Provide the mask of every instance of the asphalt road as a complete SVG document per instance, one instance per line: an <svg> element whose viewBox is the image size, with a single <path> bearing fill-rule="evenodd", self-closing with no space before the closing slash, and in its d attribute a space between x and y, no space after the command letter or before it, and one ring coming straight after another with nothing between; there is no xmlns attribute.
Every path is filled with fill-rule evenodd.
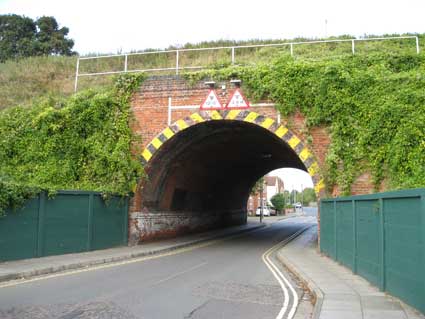
<svg viewBox="0 0 425 319"><path fill-rule="evenodd" d="M120 319L147 318L165 319L170 318L276 318L282 307L284 296L280 285L262 259L263 253L276 244L307 225L316 222L314 217L300 217L286 220L269 225L265 228L237 237L228 239L159 258L130 263L89 271L60 274L56 277L0 288L0 319L55 318L65 319L108 318Z"/></svg>
<svg viewBox="0 0 425 319"><path fill-rule="evenodd" d="M317 207L303 207L303 213L307 216L312 216L317 218L317 214L318 210Z"/></svg>

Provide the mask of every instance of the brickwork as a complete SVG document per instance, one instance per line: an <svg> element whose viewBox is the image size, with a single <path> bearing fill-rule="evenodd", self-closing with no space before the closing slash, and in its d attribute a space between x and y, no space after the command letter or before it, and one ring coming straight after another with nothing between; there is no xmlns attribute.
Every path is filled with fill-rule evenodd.
<svg viewBox="0 0 425 319"><path fill-rule="evenodd" d="M157 149L165 143L167 133L174 135L188 127L197 124L199 119L206 121L218 119L225 120L229 118L229 113L218 112L214 115L207 112L200 112L198 107L205 99L209 89L202 81L191 86L184 78L173 76L149 77L134 96L132 102L132 109L135 120L132 124L134 131L142 137L141 149L148 149L147 161ZM186 231L193 231L221 225L227 219L216 212L207 213L201 212L195 213L170 211L173 201L173 193L178 187L186 189L194 189L198 188L199 192L207 192L206 186L196 178L184 180L176 174L170 174L165 184L161 184L165 168L155 170L147 164L146 169L150 179L137 187L135 196L130 205L129 234L133 243L154 238L174 235ZM269 130L290 145L309 170L318 189L324 188L320 179L320 167L324 164L328 148L330 144L330 138L325 128L320 127L307 130L305 123L305 119L302 114L297 113L287 118L281 118L282 130L274 124ZM268 128L268 121L278 122L278 114L273 106L254 106L242 115L241 121L245 117L249 118L251 111L255 112L256 124ZM221 103L225 103L234 90L233 86L228 82L221 82L216 84L216 91ZM368 193L372 189L371 185L370 176L366 174L358 179L353 187L353 193ZM155 196L149 199L156 209L148 208L147 199L142 197L144 190L151 188L150 193L155 192L154 185L163 185L161 189L163 196L155 203ZM245 219L240 217L247 212L245 203L244 212L238 211L231 223L243 223ZM167 165L166 152L160 165ZM169 122L172 123L184 119L174 126L168 126ZM169 102L173 108L169 118ZM313 171L311 158L315 158ZM263 104L271 101L262 101ZM186 166L193 165L188 162ZM239 116L234 120L239 120Z"/></svg>
<svg viewBox="0 0 425 319"><path fill-rule="evenodd" d="M218 211L205 213L199 212L193 212L183 211L177 212L158 211L154 212L136 212L130 214L129 244L133 245L138 243L163 238L175 237L179 235L209 230L226 226L245 224L247 217L245 212L241 211Z"/></svg>

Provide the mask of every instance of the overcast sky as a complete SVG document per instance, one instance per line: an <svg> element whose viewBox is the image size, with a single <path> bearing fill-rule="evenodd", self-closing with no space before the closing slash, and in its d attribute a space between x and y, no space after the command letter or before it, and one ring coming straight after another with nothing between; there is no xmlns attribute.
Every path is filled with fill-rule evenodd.
<svg viewBox="0 0 425 319"><path fill-rule="evenodd" d="M216 39L293 38L298 36L311 37L322 37L326 35L350 34L354 35L417 32L425 32L425 0L353 0L349 1L339 0L298 0L294 1L276 0L248 1L217 0L213 1L191 0L170 1L166 0L133 1L127 0L116 1L80 0L67 1L55 0L0 0L0 14L14 13L36 18L45 15L54 16L60 24L70 28L70 37L75 40L75 50L82 54L93 52L112 53L149 48L165 48L171 45L178 45Z"/></svg>
<svg viewBox="0 0 425 319"><path fill-rule="evenodd" d="M425 0L350 0L298 0L294 1L278 0L245 1L219 0L212 1L192 0L169 1L165 0L134 1L126 0L117 1L81 0L0 0L0 14L14 13L27 16L34 19L43 15L55 17L61 26L67 26L70 30L69 37L75 40L74 49L81 54L94 53L113 53L150 48L165 48L171 45L180 45L218 39L240 40L257 38L264 39L294 38L299 36L315 38L333 35L349 34L355 36L412 32L425 33ZM312 187L311 179L307 173L298 170L284 169L271 174L281 176L284 180L286 189Z"/></svg>

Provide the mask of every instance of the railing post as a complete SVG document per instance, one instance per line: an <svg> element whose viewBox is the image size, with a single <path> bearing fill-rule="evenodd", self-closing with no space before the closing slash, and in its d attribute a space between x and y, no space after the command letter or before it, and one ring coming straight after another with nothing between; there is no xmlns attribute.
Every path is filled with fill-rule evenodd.
<svg viewBox="0 0 425 319"><path fill-rule="evenodd" d="M172 106L171 97L168 97L168 114L167 123L169 127L171 124L171 114Z"/></svg>
<svg viewBox="0 0 425 319"><path fill-rule="evenodd" d="M124 70L124 72L127 72L128 68L128 56L126 53L125 55Z"/></svg>
<svg viewBox="0 0 425 319"><path fill-rule="evenodd" d="M176 75L180 74L179 73L179 50L176 50Z"/></svg>
<svg viewBox="0 0 425 319"><path fill-rule="evenodd" d="M77 92L78 79L79 73L79 68L80 58L78 57L77 61L76 70L75 77L74 92Z"/></svg>
<svg viewBox="0 0 425 319"><path fill-rule="evenodd" d="M235 62L235 47L232 47L231 50L231 63L234 64Z"/></svg>
<svg viewBox="0 0 425 319"><path fill-rule="evenodd" d="M292 57L293 55L293 43L290 43L290 53Z"/></svg>
<svg viewBox="0 0 425 319"><path fill-rule="evenodd" d="M353 38L351 42L352 42L352 53L354 56L355 52L355 41Z"/></svg>
<svg viewBox="0 0 425 319"><path fill-rule="evenodd" d="M416 36L416 51L418 55L420 53L419 40L418 36Z"/></svg>

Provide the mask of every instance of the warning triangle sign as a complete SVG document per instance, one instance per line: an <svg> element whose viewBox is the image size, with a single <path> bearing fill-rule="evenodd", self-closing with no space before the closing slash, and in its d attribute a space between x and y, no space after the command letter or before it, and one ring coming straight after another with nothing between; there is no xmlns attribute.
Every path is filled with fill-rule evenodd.
<svg viewBox="0 0 425 319"><path fill-rule="evenodd" d="M203 110L210 110L223 109L223 107L218 98L217 95L214 90L210 90L208 95L204 102L201 104L200 109Z"/></svg>
<svg viewBox="0 0 425 319"><path fill-rule="evenodd" d="M234 92L229 101L226 107L230 109L240 109L249 108L250 106L248 102L242 94L239 89L238 87Z"/></svg>

